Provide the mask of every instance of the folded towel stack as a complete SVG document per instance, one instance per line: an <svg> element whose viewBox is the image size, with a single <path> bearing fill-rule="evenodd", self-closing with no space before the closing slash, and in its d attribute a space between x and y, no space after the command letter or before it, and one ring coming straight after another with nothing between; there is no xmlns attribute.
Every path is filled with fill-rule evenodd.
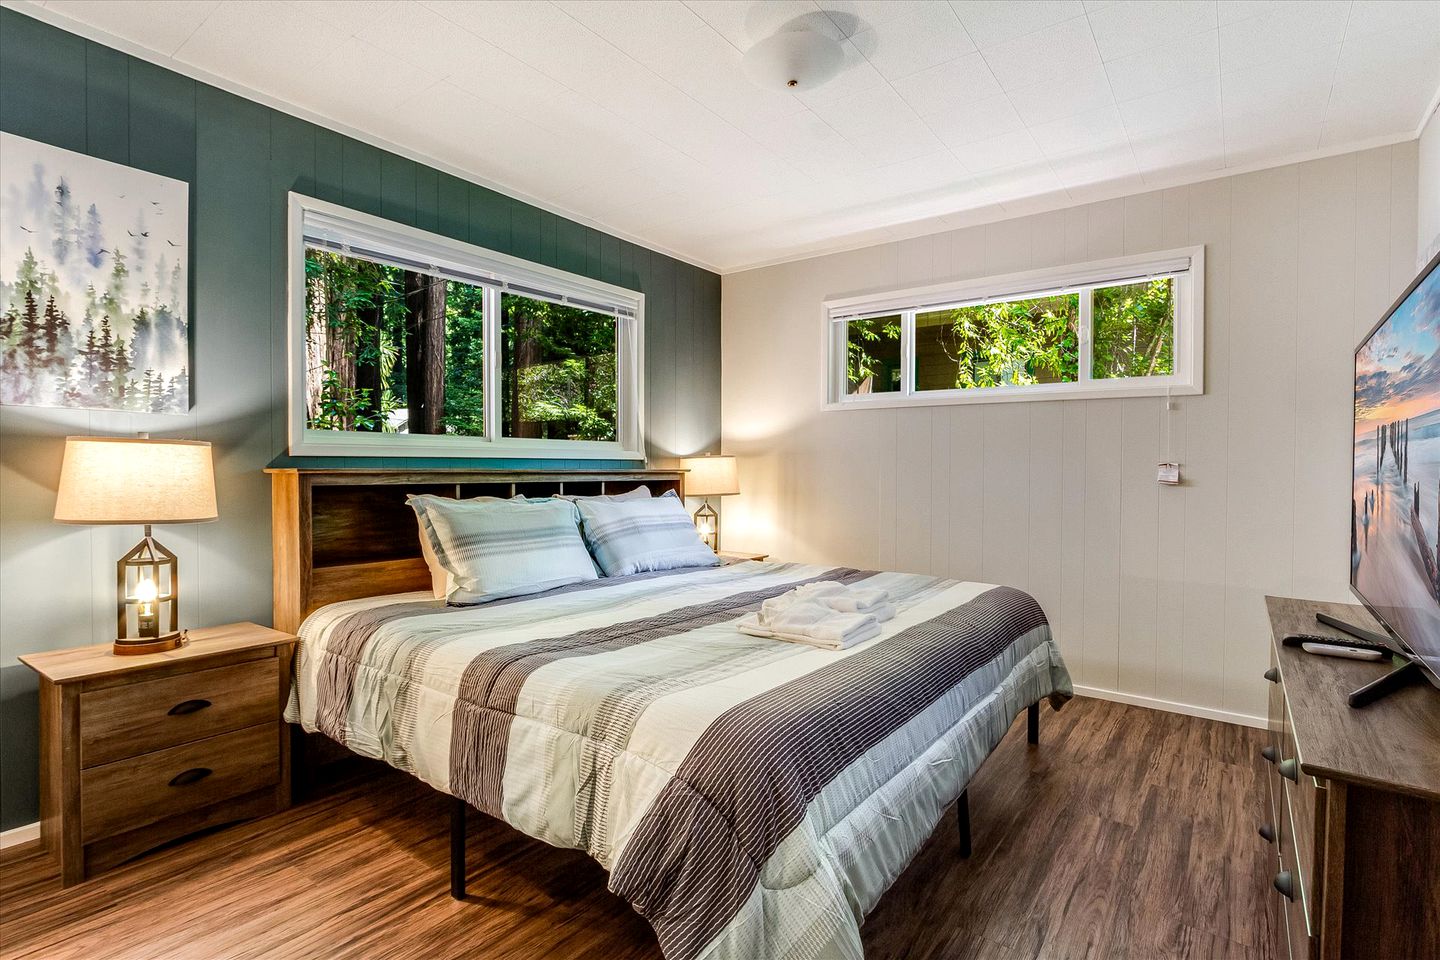
<svg viewBox="0 0 1440 960"><path fill-rule="evenodd" d="M826 581L803 585L778 597L765 600L760 611L741 618L737 625L742 632L755 636L770 637L835 650L843 650L870 639L880 633L880 623L893 618L896 612L884 589L852 588L836 582Z"/></svg>

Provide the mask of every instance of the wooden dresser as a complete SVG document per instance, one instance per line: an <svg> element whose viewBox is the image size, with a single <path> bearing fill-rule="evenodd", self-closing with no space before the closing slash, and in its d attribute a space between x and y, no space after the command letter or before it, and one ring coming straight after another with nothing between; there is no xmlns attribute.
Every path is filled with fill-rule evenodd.
<svg viewBox="0 0 1440 960"><path fill-rule="evenodd" d="M288 692L295 637L250 622L190 631L190 643L175 651L139 656L114 656L108 644L26 655L18 658L40 675L42 838L47 849L60 860L63 885L68 886L163 843L207 827L272 813L289 805L289 728L281 718Z"/></svg>
<svg viewBox="0 0 1440 960"><path fill-rule="evenodd" d="M1263 754L1271 772L1266 778L1270 821L1261 825L1261 835L1276 847L1274 885L1285 922L1277 927L1286 941L1277 945L1277 956L1326 959L1371 958L1378 960L1440 957L1440 691L1427 684L1413 685L1359 710L1347 706L1346 695L1390 669L1390 664L1316 656L1280 644L1287 633L1337 634L1314 620L1318 610L1379 631L1380 627L1361 606L1267 597L1273 640L1269 715L1270 741Z"/></svg>

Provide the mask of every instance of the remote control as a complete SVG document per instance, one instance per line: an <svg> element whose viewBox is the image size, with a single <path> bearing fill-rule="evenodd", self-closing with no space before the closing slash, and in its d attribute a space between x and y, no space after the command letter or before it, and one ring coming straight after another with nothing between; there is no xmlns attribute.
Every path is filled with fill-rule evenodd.
<svg viewBox="0 0 1440 960"><path fill-rule="evenodd" d="M1376 661L1384 659L1385 654L1378 650L1328 643L1306 642L1301 645L1304 651L1311 654L1361 660Z"/></svg>
<svg viewBox="0 0 1440 960"><path fill-rule="evenodd" d="M1337 647L1351 648L1378 653L1383 657L1390 655L1391 650L1382 644L1374 643L1365 640L1329 635L1307 634L1292 634L1283 638L1282 642L1284 646L1302 646L1306 644L1316 644Z"/></svg>

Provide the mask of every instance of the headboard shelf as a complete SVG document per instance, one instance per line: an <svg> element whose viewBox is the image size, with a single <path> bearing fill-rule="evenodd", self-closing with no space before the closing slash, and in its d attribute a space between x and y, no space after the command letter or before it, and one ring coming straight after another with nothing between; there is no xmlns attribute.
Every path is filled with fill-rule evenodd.
<svg viewBox="0 0 1440 960"><path fill-rule="evenodd" d="M274 626L292 633L310 612L327 604L348 599L428 589L431 577L421 557L415 516L404 500L412 493L462 498L524 495L531 496L619 494L644 485L656 495L672 490L683 497L684 470L489 470L444 467L431 470L400 468L268 468L272 483L272 526L274 565Z"/></svg>

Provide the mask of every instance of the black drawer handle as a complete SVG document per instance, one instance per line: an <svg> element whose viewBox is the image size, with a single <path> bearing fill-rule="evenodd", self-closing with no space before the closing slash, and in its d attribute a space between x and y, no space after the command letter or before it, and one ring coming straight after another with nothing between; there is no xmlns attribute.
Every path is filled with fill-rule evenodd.
<svg viewBox="0 0 1440 960"><path fill-rule="evenodd" d="M1278 755L1275 746L1267 746L1261 749L1261 756L1268 762L1273 764L1276 762Z"/></svg>
<svg viewBox="0 0 1440 960"><path fill-rule="evenodd" d="M1278 683L1280 678L1278 667L1271 667L1265 671L1263 675L1266 680L1272 683Z"/></svg>
<svg viewBox="0 0 1440 960"><path fill-rule="evenodd" d="M204 699L192 699L177 704L168 711L168 715L179 716L194 713L209 707L212 705L211 701Z"/></svg>
<svg viewBox="0 0 1440 960"><path fill-rule="evenodd" d="M1283 761L1279 764L1279 772L1285 778L1298 783L1298 759L1291 758Z"/></svg>
<svg viewBox="0 0 1440 960"><path fill-rule="evenodd" d="M1259 835L1268 843L1275 843L1275 831L1273 826L1269 824L1261 824L1258 829Z"/></svg>
<svg viewBox="0 0 1440 960"><path fill-rule="evenodd" d="M185 770L178 774L169 781L169 786L186 786L194 784L210 776L213 771L208 768L198 767Z"/></svg>
<svg viewBox="0 0 1440 960"><path fill-rule="evenodd" d="M1292 873L1289 871L1282 871L1277 873L1273 880L1273 887L1289 900L1294 901L1294 882Z"/></svg>

